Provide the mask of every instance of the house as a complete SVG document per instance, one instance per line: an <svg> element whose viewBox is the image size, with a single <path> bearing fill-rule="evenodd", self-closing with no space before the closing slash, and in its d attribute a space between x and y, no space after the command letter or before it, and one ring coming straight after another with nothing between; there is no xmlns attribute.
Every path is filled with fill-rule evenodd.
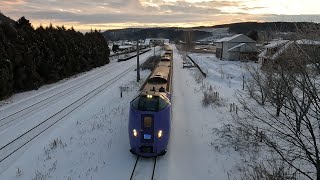
<svg viewBox="0 0 320 180"><path fill-rule="evenodd" d="M169 44L169 39L159 38L147 38L145 41L145 45L149 45L147 46L154 44Z"/></svg>
<svg viewBox="0 0 320 180"><path fill-rule="evenodd" d="M264 50L258 55L258 62L262 65L266 65L264 64L268 62L266 61L274 61L282 50L283 50L283 47L287 44L288 47L289 40L275 40L264 46ZM279 50L282 49L281 51Z"/></svg>
<svg viewBox="0 0 320 180"><path fill-rule="evenodd" d="M216 41L216 57L220 58L222 60L244 61L252 60L256 61L257 59L258 51L256 47L256 41L255 41L247 36L242 34L238 34L231 37L227 37L220 39Z"/></svg>
<svg viewBox="0 0 320 180"><path fill-rule="evenodd" d="M287 66L295 66L297 62L297 60L301 60L299 61L305 63L312 61L318 61L318 60L320 56L320 41L316 41L312 40L303 39L301 40L292 41L288 40L282 40L274 41L264 47L264 50L258 55L259 63L263 66L264 66L270 63L274 64L278 64L282 63Z"/></svg>

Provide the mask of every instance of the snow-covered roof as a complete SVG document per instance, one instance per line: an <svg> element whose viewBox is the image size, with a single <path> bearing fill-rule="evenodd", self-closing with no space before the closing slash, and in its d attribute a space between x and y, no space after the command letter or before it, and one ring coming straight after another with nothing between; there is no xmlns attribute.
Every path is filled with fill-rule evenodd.
<svg viewBox="0 0 320 180"><path fill-rule="evenodd" d="M258 56L260 58L266 58L267 50L268 49L264 49Z"/></svg>
<svg viewBox="0 0 320 180"><path fill-rule="evenodd" d="M257 48L246 43L241 43L229 49L228 52L257 52ZM251 51L247 51L250 49L251 49Z"/></svg>
<svg viewBox="0 0 320 180"><path fill-rule="evenodd" d="M290 41L288 40L275 40L273 41L272 41L268 44L264 46L265 49L257 56L260 58L267 58L266 56L268 51L266 50L269 48L273 48L283 46ZM274 58L279 56L279 53L277 53L281 50L278 50L277 52L270 57L268 58L273 59L274 59ZM272 56L277 55L274 57ZM282 49L282 51L281 54L283 51Z"/></svg>
<svg viewBox="0 0 320 180"><path fill-rule="evenodd" d="M299 45L320 45L320 41L311 40L307 39L300 39L302 40L298 40L295 42Z"/></svg>
<svg viewBox="0 0 320 180"><path fill-rule="evenodd" d="M272 48L280 46L290 41L288 40L275 40L277 41L273 41L268 44L265 46L263 47L268 48Z"/></svg>
<svg viewBox="0 0 320 180"><path fill-rule="evenodd" d="M134 46L126 45L122 45L118 47L120 48L118 49L125 49L133 47Z"/></svg>
<svg viewBox="0 0 320 180"><path fill-rule="evenodd" d="M271 60L274 60L278 58L290 45L294 43L294 41L290 41L288 42L282 47L274 54L271 56Z"/></svg>
<svg viewBox="0 0 320 180"><path fill-rule="evenodd" d="M260 58L268 58L272 60L274 60L278 58L290 45L295 44L299 46L300 45L320 45L320 41L317 41L305 39L301 39L301 40L294 41L284 40L273 41L273 42L265 46L264 46L266 49L259 54L258 57ZM281 48L273 54L268 57L267 57L267 47L268 48L280 47L281 45Z"/></svg>
<svg viewBox="0 0 320 180"><path fill-rule="evenodd" d="M145 44L149 45L151 41L163 41L163 43L168 43L171 41L169 39L159 38L148 38L146 39L145 40Z"/></svg>
<svg viewBox="0 0 320 180"><path fill-rule="evenodd" d="M244 42L257 42L253 40L247 36L243 34L237 34L235 35L230 37L226 37L218 40L216 42L220 43L223 42L234 42L238 41L239 43L239 41Z"/></svg>
<svg viewBox="0 0 320 180"><path fill-rule="evenodd" d="M245 45L245 43L241 43L229 49L228 52L231 51L233 51L240 47Z"/></svg>
<svg viewBox="0 0 320 180"><path fill-rule="evenodd" d="M231 40L240 36L242 34L238 34L230 37L225 37L216 41L217 42L227 42Z"/></svg>

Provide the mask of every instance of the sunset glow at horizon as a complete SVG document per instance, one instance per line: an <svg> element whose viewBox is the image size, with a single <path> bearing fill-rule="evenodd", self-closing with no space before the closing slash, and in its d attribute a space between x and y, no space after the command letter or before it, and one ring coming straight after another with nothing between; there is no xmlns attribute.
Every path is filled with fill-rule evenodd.
<svg viewBox="0 0 320 180"><path fill-rule="evenodd" d="M306 0L302 2L297 0L198 0L103 0L93 0L89 1L77 0L0 0L1 12L10 17L16 20L22 16L30 20L35 27L41 25L46 26L51 23L55 26L62 25L69 27L73 26L76 30L87 31L91 29L97 29L101 30L126 28L135 27L182 27L209 26L221 24L251 21L263 22L274 21L291 21L295 22L300 21L315 22L320 23L320 2L317 0Z"/></svg>

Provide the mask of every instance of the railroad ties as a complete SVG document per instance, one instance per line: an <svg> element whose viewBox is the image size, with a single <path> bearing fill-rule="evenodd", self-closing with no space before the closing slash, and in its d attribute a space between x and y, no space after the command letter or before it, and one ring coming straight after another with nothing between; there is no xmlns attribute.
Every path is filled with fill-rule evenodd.
<svg viewBox="0 0 320 180"><path fill-rule="evenodd" d="M157 157L148 158L144 158L140 156L137 156L137 158L131 174L130 180L154 180L155 170L157 161Z"/></svg>

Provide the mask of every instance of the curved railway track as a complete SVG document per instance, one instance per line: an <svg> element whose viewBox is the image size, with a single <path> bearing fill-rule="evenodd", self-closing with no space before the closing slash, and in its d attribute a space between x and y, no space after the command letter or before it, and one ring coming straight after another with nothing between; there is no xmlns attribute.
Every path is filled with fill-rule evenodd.
<svg viewBox="0 0 320 180"><path fill-rule="evenodd" d="M157 157L149 158L143 158L139 156L137 156L130 178L130 180L154 180L155 171L157 162Z"/></svg>
<svg viewBox="0 0 320 180"><path fill-rule="evenodd" d="M113 84L126 75L131 71L135 69L136 65L134 65L129 68L128 68L121 73L117 75L93 90L83 96L58 112L47 118L43 120L35 126L17 137L8 143L7 143L1 147L0 148L0 164L4 161L9 157L19 150L34 139L36 138L48 129L57 123L65 117L76 110L77 109L82 105Z"/></svg>

